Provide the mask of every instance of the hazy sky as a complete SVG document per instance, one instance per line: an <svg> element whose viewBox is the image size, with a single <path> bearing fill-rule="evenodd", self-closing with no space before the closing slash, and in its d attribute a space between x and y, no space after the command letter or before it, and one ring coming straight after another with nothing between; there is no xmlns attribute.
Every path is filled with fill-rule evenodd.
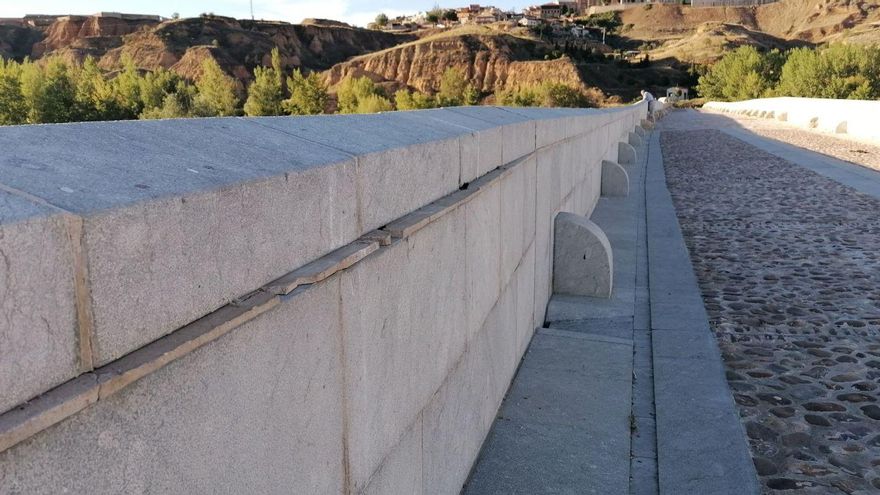
<svg viewBox="0 0 880 495"><path fill-rule="evenodd" d="M169 17L175 12L185 17L192 17L207 12L240 18L250 17L249 0L200 0L190 1L170 0L29 0L25 1L9 0L0 0L0 17L20 17L26 14L89 14L101 11L153 14ZM253 0L255 17L296 23L305 18L329 18L363 26L369 22L380 12L384 12L391 17L430 9L435 4L434 0ZM502 0L494 4L501 9L522 8L531 3L522 0ZM445 6L456 6L468 4L475 0L454 0L441 3Z"/></svg>

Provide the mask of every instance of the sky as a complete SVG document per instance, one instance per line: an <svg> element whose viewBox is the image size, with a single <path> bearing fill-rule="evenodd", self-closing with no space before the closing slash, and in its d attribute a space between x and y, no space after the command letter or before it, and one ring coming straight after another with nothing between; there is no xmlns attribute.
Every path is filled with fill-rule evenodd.
<svg viewBox="0 0 880 495"><path fill-rule="evenodd" d="M175 12L184 17L193 17L205 12L240 18L250 18L250 0L199 0L191 1L169 0L29 0L24 2L19 0L0 0L0 17L19 17L29 14L90 14L103 11L161 15L169 18ZM257 19L280 20L297 23L306 18L327 18L365 27L378 13L383 12L390 17L406 14L411 14L431 9L437 2L432 0L253 0L254 14ZM521 0L502 0L494 5L504 10L514 8L518 10L531 3ZM455 7L466 5L476 0L458 0L443 6Z"/></svg>

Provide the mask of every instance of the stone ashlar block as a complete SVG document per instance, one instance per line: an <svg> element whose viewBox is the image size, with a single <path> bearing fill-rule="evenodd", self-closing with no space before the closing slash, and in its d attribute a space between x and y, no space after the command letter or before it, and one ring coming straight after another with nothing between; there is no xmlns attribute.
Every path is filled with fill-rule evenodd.
<svg viewBox="0 0 880 495"><path fill-rule="evenodd" d="M557 215L555 223L553 267L553 285L554 293L570 295L601 297L610 297L613 283L613 258L610 244L606 235L597 225L585 217L571 213L562 212Z"/></svg>
<svg viewBox="0 0 880 495"><path fill-rule="evenodd" d="M506 284L521 261L522 257L534 236L535 210L535 198L534 167L536 160L531 157L518 165L502 179L500 184L501 204L501 283Z"/></svg>
<svg viewBox="0 0 880 495"><path fill-rule="evenodd" d="M464 133L459 136L461 158L460 185L469 182L504 164L502 160L502 125L496 124L465 114L447 109L428 110L405 112L398 112L401 117L416 120L419 126L426 120L450 126Z"/></svg>
<svg viewBox="0 0 880 495"><path fill-rule="evenodd" d="M601 183L601 195L608 197L626 197L629 193L629 176L625 169L617 163L605 160L602 161Z"/></svg>
<svg viewBox="0 0 880 495"><path fill-rule="evenodd" d="M467 290L465 240L465 208L459 208L401 241L381 250L342 273L342 301L347 398L349 472L352 491L364 490L371 476L391 452L441 385L464 351L466 340L466 312ZM484 256L495 261L497 274L498 251Z"/></svg>
<svg viewBox="0 0 880 495"><path fill-rule="evenodd" d="M253 321L132 384L127 388L0 454L0 493L181 493L278 493L340 493L344 492L342 398L342 364L340 360L339 276L304 291Z"/></svg>
<svg viewBox="0 0 880 495"><path fill-rule="evenodd" d="M517 348L516 357L521 357L526 349L538 324L535 319L534 309L535 301L535 248L532 244L528 249L514 275L512 283L515 283L517 292L516 299Z"/></svg>
<svg viewBox="0 0 880 495"><path fill-rule="evenodd" d="M0 146L10 151L0 158L0 170L6 184L40 198L83 218L83 239L94 318L94 364L103 365L166 334L293 269L356 239L358 235L356 168L348 155L242 119L202 119L153 122L123 122L11 127L0 130Z"/></svg>
<svg viewBox="0 0 880 495"><path fill-rule="evenodd" d="M481 328L489 312L495 303L501 291L502 283L501 266L504 243L501 226L502 209L501 198L501 184L497 182L490 185L464 206L466 228L467 304L467 332L469 340Z"/></svg>
<svg viewBox="0 0 880 495"><path fill-rule="evenodd" d="M461 169L459 137L467 132L464 128L410 116L392 112L387 114L298 117L275 117L254 119L262 125L357 156L357 177L360 200L359 214L362 231L372 230L458 189Z"/></svg>
<svg viewBox="0 0 880 495"><path fill-rule="evenodd" d="M405 434L400 442L386 458L380 467L373 475L363 493L367 495L406 494L418 495L422 493L433 493L431 492L423 492L422 467L422 422L420 417Z"/></svg>
<svg viewBox="0 0 880 495"><path fill-rule="evenodd" d="M75 295L74 249L68 228L69 217L0 190L0 357L0 412L6 411L77 375L79 370L79 345Z"/></svg>
<svg viewBox="0 0 880 495"><path fill-rule="evenodd" d="M457 107L449 110L494 124L502 126L502 163L507 164L527 154L534 152L536 148L536 122L504 108L496 107L472 106L474 107Z"/></svg>
<svg viewBox="0 0 880 495"><path fill-rule="evenodd" d="M494 400L492 361L486 358L491 354L485 333L481 332L473 340L458 366L454 369L423 412L423 494L459 493L475 460L497 410Z"/></svg>

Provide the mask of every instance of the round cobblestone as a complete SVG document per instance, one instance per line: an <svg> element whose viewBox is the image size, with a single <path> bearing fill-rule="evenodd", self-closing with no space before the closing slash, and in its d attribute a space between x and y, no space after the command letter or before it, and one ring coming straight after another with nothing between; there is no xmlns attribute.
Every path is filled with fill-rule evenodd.
<svg viewBox="0 0 880 495"><path fill-rule="evenodd" d="M717 127L717 121L676 119L675 112L662 123L661 143L669 186L707 310L727 371L727 378L748 435L757 470L767 493L871 493L880 488L880 407L877 403L880 373L880 201L754 147L717 130L695 128L695 123L707 122ZM750 124L747 129L802 145L804 137L763 124L759 131ZM841 143L816 139L816 146L839 148ZM876 149L876 166L880 170L880 148ZM728 119L724 125L743 124Z"/></svg>

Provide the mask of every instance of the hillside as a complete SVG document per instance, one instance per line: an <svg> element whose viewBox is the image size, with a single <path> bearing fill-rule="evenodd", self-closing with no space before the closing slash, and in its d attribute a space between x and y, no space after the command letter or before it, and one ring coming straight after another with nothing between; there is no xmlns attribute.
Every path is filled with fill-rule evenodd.
<svg viewBox="0 0 880 495"><path fill-rule="evenodd" d="M242 80L249 80L254 66L269 63L269 53L274 46L279 47L284 65L289 68L299 67L309 70L323 70L356 55L383 49L412 40L413 36L392 34L355 28L333 21L311 21L298 25L276 22L248 21L216 16L154 22L150 21L131 21L112 18L90 16L56 21L44 30L11 26L0 26L0 55L19 59L28 56L37 59L53 53L81 61L87 56L95 57L103 68L110 70L119 69L123 56L131 56L137 65L145 69L169 68L186 77L196 77L203 57L214 57L226 71Z"/></svg>
<svg viewBox="0 0 880 495"><path fill-rule="evenodd" d="M543 60L552 49L542 42L513 33L498 31L491 28L463 27L377 52L360 56L336 65L326 73L326 79L331 86L350 76L358 77L366 75L375 81L387 83L391 86L404 86L424 92L432 92L438 90L443 70L437 68L457 67L461 69L477 89L487 93L514 84L529 84L546 80L575 84L580 84L578 72L570 60L563 58L552 60Z"/></svg>
<svg viewBox="0 0 880 495"><path fill-rule="evenodd" d="M727 49L746 44L767 48L787 49L793 46L840 41L871 43L880 42L880 1L817 0L782 0L771 4L742 7L711 7L697 8L668 4L653 4L625 10L620 13L622 28L619 36L621 43L629 48L650 47L653 58L674 58L681 61L707 63L714 61Z"/></svg>

